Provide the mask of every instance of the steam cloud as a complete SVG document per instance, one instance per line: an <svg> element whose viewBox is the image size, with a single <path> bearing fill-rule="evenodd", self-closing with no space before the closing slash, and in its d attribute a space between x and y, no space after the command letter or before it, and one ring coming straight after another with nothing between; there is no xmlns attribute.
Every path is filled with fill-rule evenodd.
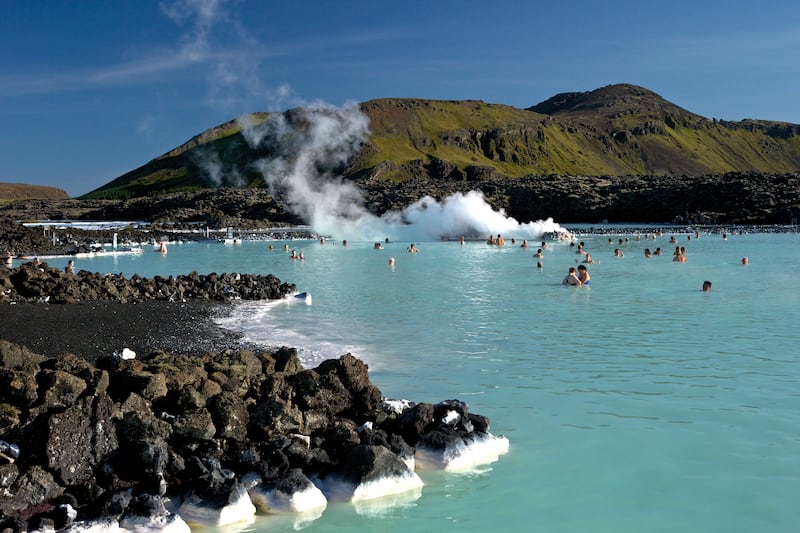
<svg viewBox="0 0 800 533"><path fill-rule="evenodd" d="M265 122L253 125L244 117L239 123L250 148L271 149L272 155L255 163L273 192L278 189L286 192L290 208L306 220L317 233L355 241L402 240L423 241L438 240L445 236L456 237L460 235L487 237L491 234L537 239L547 232L561 231L560 226L551 219L521 224L502 210L493 210L480 192L457 193L439 202L428 195L401 211L389 212L379 217L366 210L360 190L334 173L355 154L368 137L368 119L355 104L339 108L317 104L294 111L291 121L283 114L274 114Z"/></svg>
<svg viewBox="0 0 800 533"><path fill-rule="evenodd" d="M224 185L228 186L243 187L247 184L245 179L236 168L225 166L216 152L205 150L201 150L191 154L192 161L204 172L206 177L216 188Z"/></svg>
<svg viewBox="0 0 800 533"><path fill-rule="evenodd" d="M423 198L400 212L390 212L378 217L366 210L360 190L336 174L368 139L369 121L356 104L338 108L322 104L310 104L288 113L273 113L266 122L254 123L246 116L239 120L243 135L251 147L271 155L254 163L271 189L286 192L290 209L306 220L316 232L349 240L437 240L444 236L486 237L490 234L536 238L549 231L559 231L560 227L551 220L522 224L489 206L480 192L458 193L440 202L430 197ZM248 107L255 100L277 104L303 105L286 84L273 91L264 87L257 72L265 50L259 40L247 32L235 13L233 0L173 0L160 3L161 12L185 30L179 37L177 55L179 64L211 66L207 77L209 104L227 109ZM244 179L236 169L224 164L217 153L195 153L194 161L214 184L244 184ZM220 48L220 35L226 35L239 46Z"/></svg>

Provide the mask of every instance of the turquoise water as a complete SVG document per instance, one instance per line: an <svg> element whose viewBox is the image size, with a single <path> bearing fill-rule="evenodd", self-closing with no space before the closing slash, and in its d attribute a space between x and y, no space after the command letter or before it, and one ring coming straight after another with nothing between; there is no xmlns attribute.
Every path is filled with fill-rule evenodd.
<svg viewBox="0 0 800 533"><path fill-rule="evenodd" d="M800 310L795 271L800 255L800 234L702 235L700 239L678 235L678 243L687 248L688 263L673 263L667 234L659 238L609 245L607 236L580 237L595 260L590 287L564 287L560 281L579 256L567 244L550 243L539 270L532 253L517 246L493 247L477 242L422 242L419 255L405 253L407 242L386 244L384 250L374 250L371 243L292 241L290 247L305 253L305 261L290 260L278 241L272 253L263 242L229 246L214 243L172 245L167 256L148 252L139 257L79 259L77 268L145 275L220 272L272 273L312 294L314 303L244 304L225 324L260 342L297 346L307 365L350 351L370 364L371 377L387 397L433 402L456 397L492 420L492 432L509 438L511 450L497 462L474 473L419 472L426 485L420 499L375 511L332 503L318 520L301 523L289 517L261 518L248 531L340 531L356 529L371 531L798 531L797 503L800 492ZM661 246L665 255L646 259L642 250ZM711 293L699 290L705 279L714 282ZM616 246L624 251L625 257L613 257Z"/></svg>

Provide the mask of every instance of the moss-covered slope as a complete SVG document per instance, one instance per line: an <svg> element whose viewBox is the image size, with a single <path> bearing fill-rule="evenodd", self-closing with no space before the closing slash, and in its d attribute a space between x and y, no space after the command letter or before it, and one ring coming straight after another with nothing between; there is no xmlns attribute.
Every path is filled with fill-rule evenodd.
<svg viewBox="0 0 800 533"><path fill-rule="evenodd" d="M614 176L635 175L694 176L732 172L786 173L800 170L800 126L788 123L748 120L733 122L708 119L685 110L646 89L622 83L583 93L563 93L527 109L475 101L449 101L414 99L379 99L360 104L370 121L370 138L342 171L348 179L401 182L411 179L482 181L535 175ZM272 151L268 146L259 152L249 148L235 120L202 133L185 144L89 193L86 198L125 198L221 185L260 186L263 180L251 163ZM260 113L249 116L251 123L264 122L270 114Z"/></svg>

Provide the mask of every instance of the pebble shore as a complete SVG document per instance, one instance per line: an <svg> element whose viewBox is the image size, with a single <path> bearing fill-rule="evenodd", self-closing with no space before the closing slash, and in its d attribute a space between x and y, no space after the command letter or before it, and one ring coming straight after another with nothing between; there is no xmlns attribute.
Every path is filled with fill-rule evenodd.
<svg viewBox="0 0 800 533"><path fill-rule="evenodd" d="M52 357L71 352L93 363L101 355L109 355L127 348L142 355L157 351L185 354L241 348L241 337L214 324L214 317L229 311L231 305L195 300L183 302L155 301L141 301L127 304L111 301L80 302L68 305L55 305L22 303L2 306L3 319L0 323L0 338L28 347L33 352Z"/></svg>

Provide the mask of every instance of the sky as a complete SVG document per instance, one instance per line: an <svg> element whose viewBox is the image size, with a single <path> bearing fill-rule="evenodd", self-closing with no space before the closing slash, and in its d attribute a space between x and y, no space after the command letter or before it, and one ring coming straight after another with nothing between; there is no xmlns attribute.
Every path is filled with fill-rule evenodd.
<svg viewBox="0 0 800 533"><path fill-rule="evenodd" d="M337 107L379 98L402 97L456 100L474 99L526 108L561 92L590 91L616 82L637 84L690 111L706 117L733 120L752 118L800 123L800 2L795 0L589 1L404 1L143 0L1 0L0 11L0 181L56 186L76 198L168 151L209 128L252 111L276 111L323 102Z"/></svg>

